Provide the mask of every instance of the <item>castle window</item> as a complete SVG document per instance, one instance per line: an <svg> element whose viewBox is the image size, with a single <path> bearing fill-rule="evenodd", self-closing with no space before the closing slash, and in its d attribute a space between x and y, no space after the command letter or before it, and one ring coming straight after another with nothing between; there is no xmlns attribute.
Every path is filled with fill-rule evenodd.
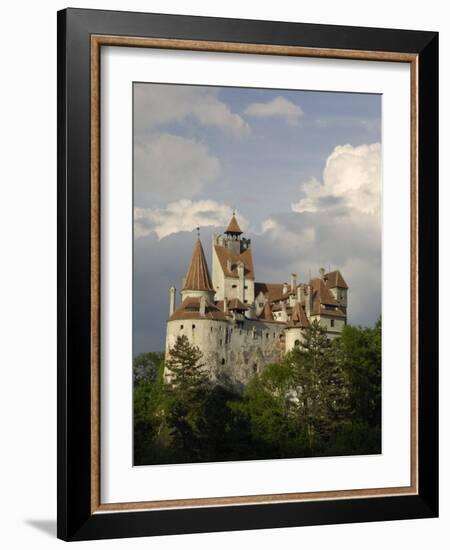
<svg viewBox="0 0 450 550"><path fill-rule="evenodd" d="M194 324L192 324L192 329L195 329L196 327L196 325Z"/></svg>
<svg viewBox="0 0 450 550"><path fill-rule="evenodd" d="M334 319L331 319L330 322L331 327L334 327L335 323Z"/></svg>
<svg viewBox="0 0 450 550"><path fill-rule="evenodd" d="M181 331L184 327L184 325L180 325L180 329Z"/></svg>
<svg viewBox="0 0 450 550"><path fill-rule="evenodd" d="M266 334L266 338L269 338L269 333L267 332Z"/></svg>
<svg viewBox="0 0 450 550"><path fill-rule="evenodd" d="M213 332L213 327L210 327L210 332Z"/></svg>
<svg viewBox="0 0 450 550"><path fill-rule="evenodd" d="M224 365L225 364L225 360L223 357L221 360L221 364Z"/></svg>
<svg viewBox="0 0 450 550"><path fill-rule="evenodd" d="M248 286L246 285L244 285L244 289L248 289Z"/></svg>
<svg viewBox="0 0 450 550"><path fill-rule="evenodd" d="M257 363L254 363L252 369L253 367L253 372L256 373L258 369Z"/></svg>
<svg viewBox="0 0 450 550"><path fill-rule="evenodd" d="M234 284L233 283L232 288L237 288L237 286L238 285Z"/></svg>
<svg viewBox="0 0 450 550"><path fill-rule="evenodd" d="M219 340L219 344L221 347L222 343L222 339Z"/></svg>
<svg viewBox="0 0 450 550"><path fill-rule="evenodd" d="M300 343L301 342L297 339L296 341L295 339L294 345L295 347L299 347Z"/></svg>
<svg viewBox="0 0 450 550"><path fill-rule="evenodd" d="M244 303L248 303L248 300L244 300Z"/></svg>

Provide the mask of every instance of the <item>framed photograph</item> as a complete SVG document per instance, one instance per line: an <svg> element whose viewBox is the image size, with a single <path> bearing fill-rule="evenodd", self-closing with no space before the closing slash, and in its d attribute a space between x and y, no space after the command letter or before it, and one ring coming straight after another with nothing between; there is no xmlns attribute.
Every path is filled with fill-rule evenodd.
<svg viewBox="0 0 450 550"><path fill-rule="evenodd" d="M58 12L58 254L59 280L58 419L58 537L77 540L433 517L438 515L438 269L438 34L429 32L74 9Z"/></svg>

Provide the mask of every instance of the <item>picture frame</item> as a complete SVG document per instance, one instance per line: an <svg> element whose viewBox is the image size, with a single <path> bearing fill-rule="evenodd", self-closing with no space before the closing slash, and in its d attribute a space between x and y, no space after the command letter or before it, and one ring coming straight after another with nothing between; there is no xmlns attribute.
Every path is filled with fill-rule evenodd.
<svg viewBox="0 0 450 550"><path fill-rule="evenodd" d="M438 33L432 32L200 17L77 9L58 11L58 537L64 540L82 540L343 523L436 517L438 513L438 94ZM409 64L411 77L411 197L411 316L411 477L410 487L378 488L357 490L226 497L172 501L123 502L113 505L101 503L100 370L101 253L100 248L101 191L100 110L100 50L106 46L234 53L238 55L261 54L280 59L284 56L379 61Z"/></svg>

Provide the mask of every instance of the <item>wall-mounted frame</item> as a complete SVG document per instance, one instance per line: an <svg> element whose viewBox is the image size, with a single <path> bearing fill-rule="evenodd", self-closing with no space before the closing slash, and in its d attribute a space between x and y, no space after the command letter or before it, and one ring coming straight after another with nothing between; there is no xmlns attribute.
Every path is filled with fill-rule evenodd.
<svg viewBox="0 0 450 550"><path fill-rule="evenodd" d="M58 419L58 536L65 540L77 540L310 525L433 517L438 515L438 328L438 235L438 35L433 32L364 28L138 13L69 9L58 12ZM106 380L111 379L104 369L102 311L108 296L101 287L108 264L102 260L102 220L112 215L104 211L110 167L106 165L104 140L110 122L102 119L109 111L102 107L106 85L104 70L113 71L110 57L102 66L102 54L106 51L146 56L152 52L206 54L216 63L214 56L221 56L230 67L239 59L258 58L257 63L286 64L289 72L293 67L286 60L308 60L308 64L341 60L367 62L375 68L384 64L408 68L408 173L406 202L394 205L399 211L407 207L409 308L398 321L407 327L408 345L383 358L383 369L389 368L393 358L408 358L408 384L405 390L408 413L408 458L401 473L408 482L382 484L300 490L293 483L292 490L249 492L248 487L231 494L177 493L169 491L166 499L153 494L105 499L105 463L112 474L102 436L102 426L109 409L103 407ZM192 478L199 487L205 482L202 473L195 479L195 464ZM200 72L197 77L199 83L210 84ZM124 107L132 112L132 101ZM134 470L131 459L127 468ZM335 468L331 460L326 467Z"/></svg>

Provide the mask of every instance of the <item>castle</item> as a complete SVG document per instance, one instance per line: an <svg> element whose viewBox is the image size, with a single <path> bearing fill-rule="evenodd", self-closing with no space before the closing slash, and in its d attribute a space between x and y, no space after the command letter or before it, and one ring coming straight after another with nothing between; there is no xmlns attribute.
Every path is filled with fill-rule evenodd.
<svg viewBox="0 0 450 550"><path fill-rule="evenodd" d="M308 283L297 284L297 274L290 275L290 283L270 283L256 282L250 239L244 238L234 212L231 220L223 235L213 236L212 259L212 279L208 268L200 238L196 241L190 264L182 283L181 302L177 307L175 286L170 288L170 303L166 342L166 357L179 335L184 335L202 351L204 361L208 368L212 382L240 392L254 374L270 363L278 362L286 352L299 345L310 322L316 319L325 327L330 338L338 337L346 323L348 286L339 271L326 272L322 267L319 271L319 277L311 279ZM166 371L166 380L170 380L170 372Z"/></svg>

